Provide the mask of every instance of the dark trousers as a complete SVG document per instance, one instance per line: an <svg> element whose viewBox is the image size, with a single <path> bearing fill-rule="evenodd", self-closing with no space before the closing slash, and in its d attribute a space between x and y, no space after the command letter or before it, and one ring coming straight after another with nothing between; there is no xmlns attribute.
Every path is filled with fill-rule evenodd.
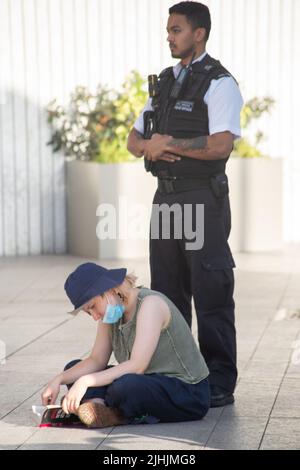
<svg viewBox="0 0 300 470"><path fill-rule="evenodd" d="M151 289L164 293L179 309L189 326L191 326L192 311L191 302L193 297L197 317L199 346L208 366L210 373L209 380L210 384L220 386L233 393L237 379L236 356L236 338L233 295L234 287L233 267L235 266L227 240L231 229L231 220L229 200L228 195L219 200L214 195L211 189L209 187L196 190L162 195L158 190L154 197L153 204L166 204L170 206L178 203L184 212L186 203L193 208L191 217L193 230L196 230L196 204L204 204L204 244L202 249L186 250L186 244L192 241L187 239L183 227L181 240L174 237L174 219L172 218L170 239L163 239L161 229L158 239L152 239L150 234L150 253ZM162 218L160 224L164 223Z"/></svg>
<svg viewBox="0 0 300 470"><path fill-rule="evenodd" d="M104 399L106 405L110 407L115 407L122 411L123 415L135 424L142 423L174 422L198 420L205 416L210 406L210 395L208 381L207 379L203 380L197 384L188 384L178 379L158 374L125 374L108 386L96 387L89 387L82 400L94 398L100 398ZM74 360L66 365L64 370L71 368L81 360ZM70 389L72 384L66 386Z"/></svg>

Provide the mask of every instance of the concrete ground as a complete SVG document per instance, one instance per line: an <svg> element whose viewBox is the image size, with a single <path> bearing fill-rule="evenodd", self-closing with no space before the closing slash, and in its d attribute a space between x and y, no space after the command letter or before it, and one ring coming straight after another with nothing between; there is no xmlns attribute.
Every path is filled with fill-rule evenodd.
<svg viewBox="0 0 300 470"><path fill-rule="evenodd" d="M40 393L51 378L59 372L68 361L86 356L93 343L96 324L88 317L83 314L74 319L65 313L70 307L63 290L64 280L71 270L86 260L69 256L48 256L0 258L0 352L6 351L6 359L0 366L0 449L45 449L152 450L251 449L300 449L300 247L293 245L279 253L259 254L236 254L236 317L238 344L239 379L235 395L236 401L234 405L211 410L202 421L174 424L136 425L108 428L102 430L74 429L39 429L30 408L34 404L40 404ZM123 262L105 262L108 267L124 266L135 271L141 284L149 285L148 262L128 260Z"/></svg>

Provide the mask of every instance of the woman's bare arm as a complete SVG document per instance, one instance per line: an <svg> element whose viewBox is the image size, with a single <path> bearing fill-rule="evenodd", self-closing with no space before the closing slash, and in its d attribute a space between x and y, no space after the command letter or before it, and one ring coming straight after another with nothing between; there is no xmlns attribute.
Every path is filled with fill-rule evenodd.
<svg viewBox="0 0 300 470"><path fill-rule="evenodd" d="M118 378L129 373L143 374L147 368L157 347L162 329L168 324L171 315L167 304L159 296L151 295L146 298L141 305L137 320L136 335L131 355L129 360L104 371L87 375L83 379L86 386L91 387L107 385L111 383Z"/></svg>
<svg viewBox="0 0 300 470"><path fill-rule="evenodd" d="M97 334L93 348L88 358L85 359L71 368L66 371L62 372L58 377L61 385L74 383L77 380L83 376L106 369L108 363L112 352L112 348L110 332L110 325L99 322L98 325Z"/></svg>

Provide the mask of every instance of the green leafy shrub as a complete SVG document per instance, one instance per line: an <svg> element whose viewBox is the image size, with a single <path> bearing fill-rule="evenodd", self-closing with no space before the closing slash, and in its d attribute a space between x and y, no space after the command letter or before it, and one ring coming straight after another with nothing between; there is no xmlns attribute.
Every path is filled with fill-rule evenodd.
<svg viewBox="0 0 300 470"><path fill-rule="evenodd" d="M265 97L261 99L255 97L248 101L243 107L241 113L241 127L244 131L243 134L246 134L246 136L234 142L233 156L237 156L247 158L264 156L260 150L259 145L263 140L265 136L261 131L256 131L254 138L247 135L247 131L254 120L258 120L265 112L269 113L273 107L275 102L271 97Z"/></svg>
<svg viewBox="0 0 300 470"><path fill-rule="evenodd" d="M106 163L136 160L126 149L128 133L142 109L147 98L147 93L144 89L145 82L138 72L132 71L125 80L120 91L111 90L106 87L98 86L94 95L86 87L78 86L71 95L69 103L65 106L60 105L56 100L51 101L47 107L47 119L52 131L51 139L47 144L53 146L54 152L62 150L65 156L81 160Z"/></svg>

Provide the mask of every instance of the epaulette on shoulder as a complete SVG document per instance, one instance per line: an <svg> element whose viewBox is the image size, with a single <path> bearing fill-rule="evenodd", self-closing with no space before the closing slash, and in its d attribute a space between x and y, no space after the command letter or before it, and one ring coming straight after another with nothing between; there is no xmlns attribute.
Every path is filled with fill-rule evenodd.
<svg viewBox="0 0 300 470"><path fill-rule="evenodd" d="M201 62L195 62L192 66L193 72L205 74L209 74L217 68L219 64L215 63L211 63L204 66L203 65ZM216 60L215 62L217 62Z"/></svg>
<svg viewBox="0 0 300 470"><path fill-rule="evenodd" d="M169 67L168 67L162 70L162 71L159 75L160 78L165 77L171 74L173 74L173 67L171 66Z"/></svg>
<svg viewBox="0 0 300 470"><path fill-rule="evenodd" d="M193 72L204 74L207 76L211 76L215 79L219 79L225 77L232 77L231 73L220 63L220 61L214 59L213 62L204 66L199 62L194 64L193 67Z"/></svg>
<svg viewBox="0 0 300 470"><path fill-rule="evenodd" d="M218 80L224 77L231 77L236 83L238 86L238 83L234 76L221 64L219 64L219 65L216 69L214 76L214 79Z"/></svg>

